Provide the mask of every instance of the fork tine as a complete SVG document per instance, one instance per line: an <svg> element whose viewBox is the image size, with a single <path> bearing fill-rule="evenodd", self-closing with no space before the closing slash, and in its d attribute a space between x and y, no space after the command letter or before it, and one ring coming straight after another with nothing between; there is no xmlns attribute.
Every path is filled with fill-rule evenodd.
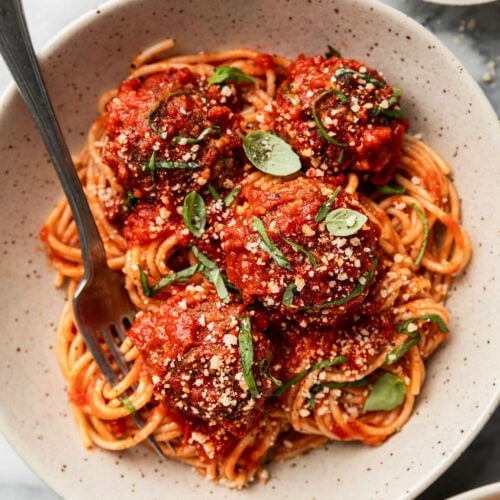
<svg viewBox="0 0 500 500"><path fill-rule="evenodd" d="M96 336L96 332L100 331L113 359L119 367L122 374L126 375L129 369L113 338L111 331L106 328L97 328L92 331L88 331L75 310L75 320L80 331L89 350L107 381L112 387L118 384L120 380ZM167 458L159 444L151 434L147 438L149 443L154 450L162 459ZM138 413L130 412L130 416L138 428L142 429L145 425L144 421ZM119 337L125 337L124 332L118 328L115 329ZM173 447L167 442L168 447L173 451Z"/></svg>
<svg viewBox="0 0 500 500"><path fill-rule="evenodd" d="M114 360L118 366L121 372L125 376L129 371L129 367L118 347L115 341L114 333L122 342L125 337L125 330L120 328L116 324L112 324L107 328L99 329L107 345ZM151 434L146 438L152 447L161 458L166 458L165 454L157 442ZM130 412L131 417L137 426L141 429L145 426L145 422L139 414L135 412ZM115 385L119 381L113 369L113 374L117 382L112 385ZM171 444L167 442L167 445L173 452L174 450ZM126 398L132 392L128 390L125 394ZM125 329L125 324L123 326Z"/></svg>
<svg viewBox="0 0 500 500"><path fill-rule="evenodd" d="M118 333L119 329L113 324L107 328L103 328L100 330L105 342L108 347L113 358L121 372L125 376L129 371L129 367L124 359L122 354L119 349L115 341L115 337L114 332L119 339L122 340L122 334Z"/></svg>

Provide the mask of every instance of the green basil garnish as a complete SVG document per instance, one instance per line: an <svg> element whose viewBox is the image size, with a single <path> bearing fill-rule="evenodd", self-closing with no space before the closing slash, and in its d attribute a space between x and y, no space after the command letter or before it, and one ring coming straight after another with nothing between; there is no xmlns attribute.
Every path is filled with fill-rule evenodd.
<svg viewBox="0 0 500 500"><path fill-rule="evenodd" d="M201 167L197 162L191 161L162 160L156 160L156 153L154 150L148 162L143 162L141 165L143 171L153 173L158 170L183 169L197 169Z"/></svg>
<svg viewBox="0 0 500 500"><path fill-rule="evenodd" d="M217 201L221 200L221 196L220 195L212 184L208 184L208 189L215 201Z"/></svg>
<svg viewBox="0 0 500 500"><path fill-rule="evenodd" d="M327 50L324 55L325 59L329 59L333 57L341 57L341 53L336 49L330 45L328 43L327 48Z"/></svg>
<svg viewBox="0 0 500 500"><path fill-rule="evenodd" d="M201 265L200 271L207 280L213 284L220 299L226 304L230 302L230 298L228 288L230 284L226 277L223 274L216 263L210 259L198 249L195 245L191 245L191 249L195 257Z"/></svg>
<svg viewBox="0 0 500 500"><path fill-rule="evenodd" d="M152 294L147 275L141 267L139 267L139 274L141 286L144 295L148 297L152 295Z"/></svg>
<svg viewBox="0 0 500 500"><path fill-rule="evenodd" d="M228 82L234 81L247 83L253 83L257 80L249 75L248 75L238 68L226 65L219 65L215 70L208 82L209 85L216 84L222 84Z"/></svg>
<svg viewBox="0 0 500 500"><path fill-rule="evenodd" d="M314 267L318 266L317 260L313 254L301 245L285 237L280 233L281 238L293 248L293 249L298 251L305 255L310 262Z"/></svg>
<svg viewBox="0 0 500 500"><path fill-rule="evenodd" d="M292 306L295 295L297 291L297 287L295 283L289 283L286 287L283 294L282 298L282 302L285 306L289 307Z"/></svg>
<svg viewBox="0 0 500 500"><path fill-rule="evenodd" d="M382 88L386 86L386 84L380 80L376 78L372 77L366 73L362 73L358 71L348 68L343 67L336 70L335 74L335 78L339 78L346 74L352 74L359 78L365 80L366 82L371 83L376 86Z"/></svg>
<svg viewBox="0 0 500 500"><path fill-rule="evenodd" d="M391 106L394 105L398 103L399 99L403 94L403 90L397 87L393 87L393 90L392 95L388 102L390 107Z"/></svg>
<svg viewBox="0 0 500 500"><path fill-rule="evenodd" d="M373 107L370 111L370 114L373 116L381 115L391 119L404 119L405 117L403 112L399 109L388 109L392 106L396 105L403 93L402 89L395 87L393 87L392 95L388 102L388 108L384 108L377 106Z"/></svg>
<svg viewBox="0 0 500 500"><path fill-rule="evenodd" d="M285 392L289 388L302 380L314 371L319 370L342 363L348 360L345 356L337 356L335 358L318 362L312 365L308 368L299 373L287 381L283 383L275 390L274 395L279 396Z"/></svg>
<svg viewBox="0 0 500 500"><path fill-rule="evenodd" d="M375 257L372 262L371 266L368 272L363 275L358 281L353 291L349 294L339 299L322 303L322 304L311 306L309 306L302 309L309 310L319 310L330 307L335 306L339 306L344 304L356 297L360 295L369 284L372 278L376 268L379 259Z"/></svg>
<svg viewBox="0 0 500 500"><path fill-rule="evenodd" d="M404 333L410 337L410 340L397 347L387 354L386 359L386 364L390 365L394 363L400 359L408 350L417 345L421 338L419 331L411 332L406 331L400 333Z"/></svg>
<svg viewBox="0 0 500 500"><path fill-rule="evenodd" d="M350 236L358 232L363 226L367 220L367 216L357 211L345 208L339 208L328 213L325 219L326 228L332 235L341 237Z"/></svg>
<svg viewBox="0 0 500 500"><path fill-rule="evenodd" d="M250 318L246 316L241 319L239 329L238 342L243 374L245 382L252 397L255 398L259 396L259 392L252 372L252 368L254 360L254 353L252 333Z"/></svg>
<svg viewBox="0 0 500 500"><path fill-rule="evenodd" d="M201 195L195 191L192 191L184 198L182 215L187 228L194 236L199 237L203 234L206 223L206 208L205 203Z"/></svg>
<svg viewBox="0 0 500 500"><path fill-rule="evenodd" d="M370 111L370 115L375 116L379 116L379 115L392 119L404 119L405 117L404 113L399 109L388 109L376 106L377 107L373 107Z"/></svg>
<svg viewBox="0 0 500 500"><path fill-rule="evenodd" d="M418 329L409 330L409 325L414 324L418 321L430 321L434 322L442 333L447 333L448 329L447 325L439 315L430 313L432 314L426 314L416 317L409 318L395 328L396 332L407 335L411 339L392 350L386 357L386 364L392 364L401 358L405 353L419 342L421 338L421 336Z"/></svg>
<svg viewBox="0 0 500 500"><path fill-rule="evenodd" d="M137 411L134 405L129 398L123 398L120 400L123 405L129 410L130 414L132 414L136 412Z"/></svg>
<svg viewBox="0 0 500 500"><path fill-rule="evenodd" d="M403 403L407 392L407 388L403 380L399 377L389 372L384 372L373 385L372 389L365 403L364 410L367 411L390 411Z"/></svg>
<svg viewBox="0 0 500 500"><path fill-rule="evenodd" d="M334 93L339 99L343 103L349 102L348 101L347 97L341 92L335 89L329 89L320 94L313 102L311 110L313 118L319 131L321 135L327 142L331 143L340 147L347 147L349 144L340 142L330 135L324 126L318 114L317 109L318 102L324 98L327 95Z"/></svg>
<svg viewBox="0 0 500 500"><path fill-rule="evenodd" d="M195 93L196 91L188 89L182 89L165 94L160 97L153 105L149 110L147 117L148 123L152 130L162 139L167 139L167 132L159 130L154 123L154 119L157 112L160 108L161 104L167 101L171 98L175 96L182 95L187 95Z"/></svg>
<svg viewBox="0 0 500 500"><path fill-rule="evenodd" d="M179 144L196 144L204 140L209 134L213 133L217 135L221 133L221 128L215 125L210 127L205 128L196 138L191 138L187 137L179 136L174 137L174 141Z"/></svg>
<svg viewBox="0 0 500 500"><path fill-rule="evenodd" d="M427 321L431 321L437 324L439 330L443 333L448 333L448 328L442 317L437 314L429 313L431 314L425 314L417 317L413 317L406 320L401 324L396 327L396 332L403 333L407 332L408 325L416 321L422 320Z"/></svg>
<svg viewBox="0 0 500 500"><path fill-rule="evenodd" d="M324 388L333 389L341 389L355 387L366 387L368 384L368 378L364 378L354 381L341 382L331 381L323 382L315 384L311 387L309 391L311 395L309 402L309 409L314 409L316 402L315 396L319 392Z"/></svg>
<svg viewBox="0 0 500 500"><path fill-rule="evenodd" d="M179 271L171 273L163 277L152 287L149 284L147 276L143 269L139 268L141 286L144 296L151 297L156 293L173 284L185 282L197 273L201 271L202 267L200 264L195 264Z"/></svg>
<svg viewBox="0 0 500 500"><path fill-rule="evenodd" d="M414 264L418 266L420 264L425 252L428 240L429 234L429 223L427 218L418 206L417 204L413 203L412 206L423 225L424 234L423 235L423 239L416 258Z"/></svg>
<svg viewBox="0 0 500 500"><path fill-rule="evenodd" d="M224 200L224 204L227 208L228 207L233 203L241 191L242 190L242 186L241 185L237 185L225 196Z"/></svg>
<svg viewBox="0 0 500 500"><path fill-rule="evenodd" d="M392 195L403 194L406 192L406 188L403 186L395 184L386 184L377 187L377 191L382 194Z"/></svg>
<svg viewBox="0 0 500 500"><path fill-rule="evenodd" d="M315 222L320 222L324 220L328 214L334 201L341 189L340 185L329 198L320 208L315 218Z"/></svg>
<svg viewBox="0 0 500 500"><path fill-rule="evenodd" d="M278 387L282 386L282 382L271 374L270 371L270 359L268 358L264 358L259 361L258 366L259 369L262 375L269 380Z"/></svg>
<svg viewBox="0 0 500 500"><path fill-rule="evenodd" d="M226 207L229 207L235 200L241 191L243 186L237 185L229 191L229 193L224 197L223 202ZM216 201L220 201L222 198L213 185L209 184L208 187L209 192Z"/></svg>
<svg viewBox="0 0 500 500"><path fill-rule="evenodd" d="M296 173L301 169L301 165L299 157L285 141L271 132L260 131L256 131L250 133L243 138L243 148L248 159L257 169L265 173L278 176L287 176Z"/></svg>
<svg viewBox="0 0 500 500"><path fill-rule="evenodd" d="M253 226L255 230L259 235L261 239L260 244L261 249L268 253L276 264L281 267L290 271L293 269L291 264L286 257L271 240L265 228L264 224L262 220L255 216L253 218Z"/></svg>

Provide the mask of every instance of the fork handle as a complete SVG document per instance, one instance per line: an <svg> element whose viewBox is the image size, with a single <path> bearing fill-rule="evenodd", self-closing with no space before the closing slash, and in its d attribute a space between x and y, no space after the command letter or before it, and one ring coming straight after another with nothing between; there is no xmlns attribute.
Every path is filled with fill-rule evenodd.
<svg viewBox="0 0 500 500"><path fill-rule="evenodd" d="M87 200L47 92L32 44L20 0L0 0L0 51L32 116L54 165L70 207L78 229L84 267L87 272L92 272L95 265L106 265L106 257L105 250Z"/></svg>

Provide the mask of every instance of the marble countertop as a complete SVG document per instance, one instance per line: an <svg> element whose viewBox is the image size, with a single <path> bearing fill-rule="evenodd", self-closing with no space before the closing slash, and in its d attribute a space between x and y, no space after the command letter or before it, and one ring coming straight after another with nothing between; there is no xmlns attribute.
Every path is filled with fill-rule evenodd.
<svg viewBox="0 0 500 500"><path fill-rule="evenodd" d="M496 111L500 116L500 38L499 34L500 12L500 0L471 6L455 6L430 3L420 0L382 0L387 4L401 11L421 23L438 37L455 55L480 85ZM420 497L425 500L442 499L487 484L500 481L500 410L497 410L487 425L457 462ZM75 18L102 3L96 0L80 0L73 2L58 0L24 0L23 4L35 47L39 50L56 34ZM24 463L15 453L4 438L0 436L0 498L7 500L50 500L58 498ZM0 95L10 82L10 76L0 59Z"/></svg>

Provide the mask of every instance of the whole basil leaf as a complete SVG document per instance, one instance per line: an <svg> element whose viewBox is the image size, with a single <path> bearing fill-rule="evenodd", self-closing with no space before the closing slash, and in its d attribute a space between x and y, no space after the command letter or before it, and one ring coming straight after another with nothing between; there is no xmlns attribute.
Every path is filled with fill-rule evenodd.
<svg viewBox="0 0 500 500"><path fill-rule="evenodd" d="M364 410L367 411L390 411L403 403L407 392L407 387L403 380L399 377L389 372L384 372L373 385L371 392L365 403Z"/></svg>
<svg viewBox="0 0 500 500"><path fill-rule="evenodd" d="M299 157L293 150L290 145L276 135L270 132L260 131L256 131L250 133L243 138L243 147L246 155L250 162L259 170L265 173L278 176L287 176L300 171L301 165Z"/></svg>

